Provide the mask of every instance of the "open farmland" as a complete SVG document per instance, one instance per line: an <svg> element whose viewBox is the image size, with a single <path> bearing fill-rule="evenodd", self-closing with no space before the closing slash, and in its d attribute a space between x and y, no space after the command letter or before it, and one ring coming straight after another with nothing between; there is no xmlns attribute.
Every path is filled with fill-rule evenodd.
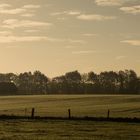
<svg viewBox="0 0 140 140"><path fill-rule="evenodd" d="M73 116L82 117L86 116L93 117L106 117L107 113L107 110L110 109L110 116L113 117L140 117L140 96L138 95L119 95L115 96L109 95L47 95L43 96L39 95L41 96L1 96L0 99L0 115L4 114L9 115L13 114L14 115L25 115L30 116L31 112L31 110L34 106L35 110L35 115L40 116L53 116L64 117L68 116L68 111L67 111L70 107L72 115Z"/></svg>

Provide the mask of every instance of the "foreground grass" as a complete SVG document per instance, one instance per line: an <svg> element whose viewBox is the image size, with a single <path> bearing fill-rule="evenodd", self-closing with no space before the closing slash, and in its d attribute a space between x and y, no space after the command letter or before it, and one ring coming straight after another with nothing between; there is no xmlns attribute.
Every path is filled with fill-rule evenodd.
<svg viewBox="0 0 140 140"><path fill-rule="evenodd" d="M34 107L35 109L35 115L42 116L60 116L64 117L68 116L68 111L66 111L70 108L73 116L77 116L82 117L86 116L99 117L106 117L107 115L107 110L110 109L110 116L113 117L140 117L140 96L138 95L120 95L116 96L106 95L47 95L45 96L12 96L0 97L0 116L1 114L12 115L10 114L19 115L26 115L30 116L31 112L31 108Z"/></svg>
<svg viewBox="0 0 140 140"><path fill-rule="evenodd" d="M0 139L3 140L78 140L128 140L139 140L140 138L140 125L138 124L132 123L134 124L128 123L121 123L103 122L83 121L72 121L68 120L63 121L55 120L38 121L20 120L8 120L2 121L1 119L0 124Z"/></svg>

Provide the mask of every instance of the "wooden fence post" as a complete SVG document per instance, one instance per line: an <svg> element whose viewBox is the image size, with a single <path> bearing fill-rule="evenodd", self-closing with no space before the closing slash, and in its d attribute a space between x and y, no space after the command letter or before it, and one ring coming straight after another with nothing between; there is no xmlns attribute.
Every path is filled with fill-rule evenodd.
<svg viewBox="0 0 140 140"><path fill-rule="evenodd" d="M70 120L71 118L71 111L72 110L68 109L68 114Z"/></svg>
<svg viewBox="0 0 140 140"><path fill-rule="evenodd" d="M31 117L33 120L35 112L35 108L32 108Z"/></svg>
<svg viewBox="0 0 140 140"><path fill-rule="evenodd" d="M108 110L107 115L108 120L110 116L110 110Z"/></svg>
<svg viewBox="0 0 140 140"><path fill-rule="evenodd" d="M25 118L27 115L27 108L25 108Z"/></svg>

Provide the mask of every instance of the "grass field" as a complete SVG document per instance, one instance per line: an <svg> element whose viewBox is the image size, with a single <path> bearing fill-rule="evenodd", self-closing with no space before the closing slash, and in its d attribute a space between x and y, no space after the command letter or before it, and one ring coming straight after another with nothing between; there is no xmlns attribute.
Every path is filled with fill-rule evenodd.
<svg viewBox="0 0 140 140"><path fill-rule="evenodd" d="M47 95L45 96L0 96L0 114L4 114L9 115L13 114L16 115L26 115L30 116L32 107L35 107L35 114L38 116L57 116L64 117L68 116L68 111L69 107L72 111L72 115L81 117L88 116L99 116L106 117L108 108L111 112L111 117L140 117L140 96L122 95L115 96L107 95L63 95L55 96L57 95ZM60 140L140 140L140 123L127 123L105 122L86 121L62 120L8 120L0 120L0 140Z"/></svg>
<svg viewBox="0 0 140 140"><path fill-rule="evenodd" d="M110 109L110 116L113 117L140 117L140 96L136 95L120 95L116 96L106 95L48 95L44 96L1 96L0 99L0 114L4 114L9 115L13 114L16 115L26 115L30 116L31 112L31 108L34 107L35 109L35 115L40 116L55 116L64 117L68 116L68 111L67 111L70 107L72 114L72 116L77 116L82 117L87 116L92 117L90 116L97 117L106 117L107 115L107 110Z"/></svg>
<svg viewBox="0 0 140 140"><path fill-rule="evenodd" d="M39 121L35 121L19 120L21 121L13 120L6 120L4 121L0 121L0 140L139 140L140 138L140 128L139 124L121 123L103 122L83 121L65 121L53 120Z"/></svg>

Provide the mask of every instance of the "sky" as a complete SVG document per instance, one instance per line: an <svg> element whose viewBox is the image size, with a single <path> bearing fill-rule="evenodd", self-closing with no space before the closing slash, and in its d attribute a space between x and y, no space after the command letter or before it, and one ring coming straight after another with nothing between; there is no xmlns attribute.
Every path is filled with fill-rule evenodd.
<svg viewBox="0 0 140 140"><path fill-rule="evenodd" d="M32 71L39 70L44 73L49 77L54 77L70 71L78 70L79 72L84 73L91 71L98 73L102 71L133 69L140 75L140 24L140 0L0 0L0 73L6 73L10 72L19 73L27 71Z"/></svg>

